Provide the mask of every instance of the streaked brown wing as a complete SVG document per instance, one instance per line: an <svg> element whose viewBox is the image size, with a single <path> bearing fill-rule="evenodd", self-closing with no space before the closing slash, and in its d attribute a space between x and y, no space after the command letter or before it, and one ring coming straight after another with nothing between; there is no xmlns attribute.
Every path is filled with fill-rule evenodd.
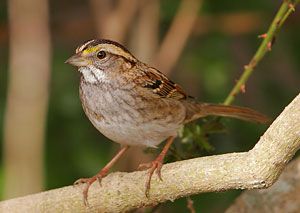
<svg viewBox="0 0 300 213"><path fill-rule="evenodd" d="M142 87L150 89L154 93L162 97L167 98L171 98L179 100L181 99L185 99L188 97L181 87L177 84L168 79L164 74L153 68L148 68L147 70L143 71L143 77L144 78L139 78L140 81L142 79L142 82L138 82Z"/></svg>

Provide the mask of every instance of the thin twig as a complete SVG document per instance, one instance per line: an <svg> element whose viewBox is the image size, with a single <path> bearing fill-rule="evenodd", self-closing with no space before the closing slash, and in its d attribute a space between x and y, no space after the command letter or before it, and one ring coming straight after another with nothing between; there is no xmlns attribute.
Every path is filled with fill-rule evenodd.
<svg viewBox="0 0 300 213"><path fill-rule="evenodd" d="M190 213L196 213L193 203L194 203L190 196L188 196L187 199L187 208L189 209Z"/></svg>
<svg viewBox="0 0 300 213"><path fill-rule="evenodd" d="M244 69L243 73L229 94L223 103L226 105L230 105L234 100L236 95L241 92L241 88L244 88L247 81L252 73L254 69L268 51L270 51L274 40L279 31L289 15L295 10L295 7L299 0L297 0L293 3L289 0L283 0L283 2L278 11L269 28L267 32L263 38L264 38L258 49L251 60L249 64L244 67Z"/></svg>

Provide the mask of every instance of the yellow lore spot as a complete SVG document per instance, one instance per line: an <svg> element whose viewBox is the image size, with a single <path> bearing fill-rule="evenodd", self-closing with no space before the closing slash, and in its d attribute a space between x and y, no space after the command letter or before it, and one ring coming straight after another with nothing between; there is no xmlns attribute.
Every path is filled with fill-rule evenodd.
<svg viewBox="0 0 300 213"><path fill-rule="evenodd" d="M97 52L100 48L99 46L94 46L90 47L86 49L82 52L82 55L89 55L89 54Z"/></svg>

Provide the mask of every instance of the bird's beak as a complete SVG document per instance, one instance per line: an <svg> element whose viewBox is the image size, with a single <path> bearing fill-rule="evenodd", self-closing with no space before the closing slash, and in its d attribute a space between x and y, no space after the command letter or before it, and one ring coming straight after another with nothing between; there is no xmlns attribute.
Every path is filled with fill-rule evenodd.
<svg viewBox="0 0 300 213"><path fill-rule="evenodd" d="M65 63L78 67L86 66L90 64L90 60L78 54L75 54L65 61Z"/></svg>

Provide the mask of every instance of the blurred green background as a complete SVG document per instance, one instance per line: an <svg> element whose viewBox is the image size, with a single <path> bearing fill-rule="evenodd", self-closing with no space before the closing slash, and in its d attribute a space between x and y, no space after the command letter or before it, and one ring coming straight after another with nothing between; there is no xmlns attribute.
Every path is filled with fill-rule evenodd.
<svg viewBox="0 0 300 213"><path fill-rule="evenodd" d="M71 0L49 0L49 7L52 57L51 62L51 78L49 88L49 103L47 115L46 131L44 153L44 190L51 189L72 184L77 178L92 176L107 163L117 149L118 145L109 141L96 130L84 115L78 95L79 74L76 69L63 63L66 59L74 53L76 47L87 39L99 37L89 1ZM171 70L170 78L180 84L191 95L203 101L218 103L223 102L243 70L243 66L247 64L261 42L257 35L265 33L282 1L261 0L243 1L233 0L231 1L203 1L202 5L198 12L197 20L192 29L178 60ZM296 95L299 91L300 79L300 35L299 26L300 14L297 10L287 21L280 33L272 50L257 67L246 86L246 93L237 97L235 104L253 108L275 118ZM252 148L267 127L230 119L222 119L228 131L223 134L212 135L208 140L215 149L209 152L201 151L201 154L209 155L232 152L246 151ZM9 44L10 38L8 16L8 2L0 1L0 143L3 144L3 138L4 120L9 76ZM201 194L192 197L197 212L223 212L239 194L238 189L226 192ZM159 8L158 39L160 44L169 28L182 1L174 0L159 1ZM187 212L186 199L182 198L173 202L163 204L158 208L163 212ZM131 23L126 37L122 42L137 58L141 58L133 48L135 40L133 35L138 14ZM0 160L0 189L4 188L4 175L3 160ZM0 148L1 159L3 159L3 149ZM20 174L19 180L22 181L22 174Z"/></svg>

